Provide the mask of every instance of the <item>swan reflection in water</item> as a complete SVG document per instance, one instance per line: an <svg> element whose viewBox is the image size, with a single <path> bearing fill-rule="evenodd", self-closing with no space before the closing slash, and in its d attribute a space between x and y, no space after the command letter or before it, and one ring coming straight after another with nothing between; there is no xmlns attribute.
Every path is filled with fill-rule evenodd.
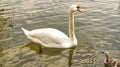
<svg viewBox="0 0 120 67"><path fill-rule="evenodd" d="M49 48L43 47L42 50L43 50L42 54L39 54L39 50L40 44L35 44L37 43L29 42L31 43L27 43L24 47L23 45L23 48L26 47L35 52L39 57L37 57L39 61L39 58L43 58L43 60L47 60L48 58L53 57L50 61L54 62L52 63L56 62L51 60L59 59L55 61L57 61L61 60L61 58L63 62L64 61L65 62L68 57L68 66L71 67L72 63L71 64L72 58L72 52L75 50L73 49L58 48ZM68 54L68 50L71 51L70 55L68 56L67 52ZM45 59L44 57L46 56L49 57ZM63 65L67 65L65 64L67 63L63 64ZM39 62L41 62L40 60ZM62 58L63 58L64 59L62 59Z"/></svg>

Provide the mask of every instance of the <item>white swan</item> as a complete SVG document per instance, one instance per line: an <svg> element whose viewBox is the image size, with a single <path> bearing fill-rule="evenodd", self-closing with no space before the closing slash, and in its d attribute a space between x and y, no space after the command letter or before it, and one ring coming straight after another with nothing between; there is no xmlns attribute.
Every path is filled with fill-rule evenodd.
<svg viewBox="0 0 120 67"><path fill-rule="evenodd" d="M69 9L69 37L62 32L58 30L53 28L49 28L35 29L36 30L29 31L23 28L21 28L24 32L27 37L27 38L36 43L40 44L45 47L54 48L71 48L76 46L77 45L77 41L74 30L74 11L79 11L80 13L80 7L79 6L74 4L75 5L71 5Z"/></svg>

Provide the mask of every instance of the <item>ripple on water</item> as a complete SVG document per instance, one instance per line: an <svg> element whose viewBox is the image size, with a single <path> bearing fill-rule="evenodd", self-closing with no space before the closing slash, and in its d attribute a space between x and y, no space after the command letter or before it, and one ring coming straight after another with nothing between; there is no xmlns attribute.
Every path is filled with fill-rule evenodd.
<svg viewBox="0 0 120 67"><path fill-rule="evenodd" d="M38 46L32 43L26 46L26 44L30 42L25 36L21 30L22 29L19 28L24 27L29 30L36 29L36 28L51 27L56 28L64 32L64 33L68 33L68 6L71 4L76 3L81 5L81 10L84 12L80 13L75 13L75 26L76 34L79 44L74 55L73 60L73 67L99 67L103 67L103 63L104 57L100 54L97 53L102 50L106 50L111 53L112 57L119 57L120 40L119 36L120 30L120 23L119 25L120 20L119 18L120 16L118 10L119 12L119 1L117 0L88 0L90 1L84 0L79 0L81 1L75 0L70 0L72 1L64 0L8 0L10 1L5 0L1 0L0 3L0 23L0 34L0 66L5 67L9 66L14 67L63 67L67 67L68 55L68 50L62 50L64 51L44 48L44 54L41 56L38 55Z"/></svg>

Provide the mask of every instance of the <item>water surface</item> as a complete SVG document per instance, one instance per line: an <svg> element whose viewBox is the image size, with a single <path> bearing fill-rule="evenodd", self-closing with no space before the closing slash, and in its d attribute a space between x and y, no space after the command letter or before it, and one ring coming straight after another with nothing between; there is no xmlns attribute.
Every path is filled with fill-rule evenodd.
<svg viewBox="0 0 120 67"><path fill-rule="evenodd" d="M120 4L119 0L69 0L19 0L8 0L10 1L4 0L0 0L0 63L1 61L0 66L3 67L67 67L68 65L68 49L56 49L44 48L43 50L43 54L41 55L38 54L39 46L38 44L33 43L29 40L26 37L21 29L21 27L23 27L29 30L31 30L39 28L55 28L60 30L66 34L68 35L68 8L70 5L75 3L80 5L83 12L79 13L75 12L75 30L78 41L78 45L75 51L73 58L73 62L72 67L103 67L103 63L104 55L98 53L101 51L106 51L110 52L111 56L114 57L120 58L120 51L119 53L120 47L120 18Z"/></svg>

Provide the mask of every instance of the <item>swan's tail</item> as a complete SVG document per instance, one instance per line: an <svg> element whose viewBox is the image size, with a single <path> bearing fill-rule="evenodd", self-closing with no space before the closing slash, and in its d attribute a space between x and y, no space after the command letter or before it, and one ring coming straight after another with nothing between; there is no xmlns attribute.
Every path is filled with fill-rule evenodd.
<svg viewBox="0 0 120 67"><path fill-rule="evenodd" d="M30 31L27 30L23 28L21 28L24 32L25 35L28 36Z"/></svg>

